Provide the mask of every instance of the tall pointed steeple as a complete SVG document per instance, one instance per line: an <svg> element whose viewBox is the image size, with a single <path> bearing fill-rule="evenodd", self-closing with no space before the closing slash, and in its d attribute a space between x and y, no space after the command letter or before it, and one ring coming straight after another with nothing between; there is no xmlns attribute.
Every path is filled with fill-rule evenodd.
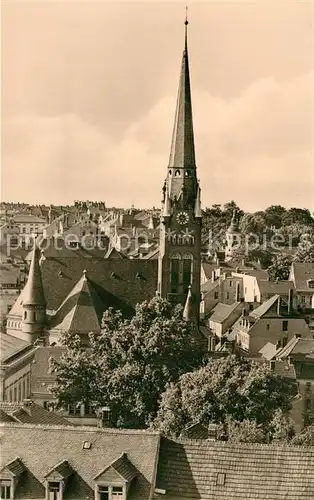
<svg viewBox="0 0 314 500"><path fill-rule="evenodd" d="M169 164L168 168L174 169L177 168L185 168L196 169L195 158L194 138L193 127L191 93L188 51L187 32L188 21L186 18L185 23L185 44L182 59L176 110L172 139Z"/></svg>
<svg viewBox="0 0 314 500"><path fill-rule="evenodd" d="M171 199L178 198L185 193L186 197L195 196L197 182L196 175L195 149L194 142L191 91L188 50L187 33L188 21L186 18L185 23L185 36L184 49L182 59L176 109L168 168L168 174L169 194Z"/></svg>
<svg viewBox="0 0 314 500"><path fill-rule="evenodd" d="M184 317L198 321L199 317L200 297L201 241L201 211L200 190L196 170L191 94L187 33L188 21L185 18L185 37L176 110L167 175L164 185L161 215L158 275L158 292L162 297L166 297L174 303L180 303L185 308Z"/></svg>

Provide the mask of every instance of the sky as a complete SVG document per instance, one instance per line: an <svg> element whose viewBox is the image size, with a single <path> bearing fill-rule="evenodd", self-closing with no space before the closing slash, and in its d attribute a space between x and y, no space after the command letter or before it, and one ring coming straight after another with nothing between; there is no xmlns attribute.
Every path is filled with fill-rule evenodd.
<svg viewBox="0 0 314 500"><path fill-rule="evenodd" d="M180 2L122 2L58 0L52 1L2 0L2 141L1 200L65 205L76 200L103 200L110 206L159 207L169 155L184 38L185 4ZM188 2L189 23L188 34L196 155L203 207L234 200L246 211L257 211L273 204L314 209L314 1L230 1Z"/></svg>

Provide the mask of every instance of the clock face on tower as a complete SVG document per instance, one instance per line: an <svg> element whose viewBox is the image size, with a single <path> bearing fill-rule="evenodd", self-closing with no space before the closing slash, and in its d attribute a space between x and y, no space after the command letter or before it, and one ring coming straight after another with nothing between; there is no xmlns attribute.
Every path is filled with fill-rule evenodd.
<svg viewBox="0 0 314 500"><path fill-rule="evenodd" d="M177 215L176 219L177 221L180 225L184 225L188 223L189 221L189 215L185 212L179 212Z"/></svg>

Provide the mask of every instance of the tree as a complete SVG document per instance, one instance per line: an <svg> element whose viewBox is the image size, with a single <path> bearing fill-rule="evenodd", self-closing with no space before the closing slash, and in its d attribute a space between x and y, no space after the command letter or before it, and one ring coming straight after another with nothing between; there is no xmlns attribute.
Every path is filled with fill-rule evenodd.
<svg viewBox="0 0 314 500"><path fill-rule="evenodd" d="M65 407L70 403L95 405L97 407L108 405L110 407L114 424L120 427L131 427L142 428L147 426L156 415L160 396L169 382L176 382L183 373L199 367L202 362L203 348L195 338L192 325L182 320L182 307L177 305L174 309L166 299L154 298L150 302L146 301L136 307L136 312L132 319L123 319L121 313L109 309L104 315L101 333L97 335L90 335L90 346L87 350L77 337L65 336L64 341L67 350L60 360L51 362L57 379L52 390L57 399L59 407Z"/></svg>
<svg viewBox="0 0 314 500"><path fill-rule="evenodd" d="M244 214L240 222L239 226L241 231L245 234L249 234L251 233L260 237L263 233L263 232L266 228L266 222L264 216L259 213L253 214L249 213L245 213L247 214Z"/></svg>
<svg viewBox="0 0 314 500"><path fill-rule="evenodd" d="M271 265L268 267L268 271L270 280L274 281L277 280L288 280L291 264L291 258L282 254L278 254L273 257Z"/></svg>
<svg viewBox="0 0 314 500"><path fill-rule="evenodd" d="M271 371L267 364L231 355L225 358L210 360L207 365L200 368L194 372L183 374L177 383L171 383L162 396L158 413L153 425L166 434L172 436L177 436L189 426L197 422L207 426L211 422L227 426L226 432L228 436L228 424L230 427L230 421L242 422L246 420L253 422L256 430L261 428L266 437L278 409L285 414L291 409L292 399L296 393L296 385L292 380L282 377Z"/></svg>
<svg viewBox="0 0 314 500"><path fill-rule="evenodd" d="M310 226L314 227L314 220L309 210L307 209L295 208L295 207L288 210L284 213L282 217L282 221L283 225L290 225L294 223L296 223L302 225Z"/></svg>
<svg viewBox="0 0 314 500"><path fill-rule="evenodd" d="M265 219L268 226L268 227L272 227L279 228L282 226L282 220L284 213L285 215L286 210L285 208L279 205L272 205L266 209L264 213Z"/></svg>
<svg viewBox="0 0 314 500"><path fill-rule="evenodd" d="M296 445L309 446L314 446L314 424L310 426L306 427L303 431L295 436L292 440L292 444Z"/></svg>
<svg viewBox="0 0 314 500"><path fill-rule="evenodd" d="M294 261L295 260L297 262L314 263L314 233L307 233L302 236L302 237L298 246L297 252L296 252Z"/></svg>

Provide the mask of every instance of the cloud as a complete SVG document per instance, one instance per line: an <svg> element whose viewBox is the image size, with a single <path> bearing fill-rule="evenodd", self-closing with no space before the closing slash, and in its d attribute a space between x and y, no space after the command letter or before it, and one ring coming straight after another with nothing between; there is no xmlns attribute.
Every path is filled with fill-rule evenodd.
<svg viewBox="0 0 314 500"><path fill-rule="evenodd" d="M2 178L3 199L25 200L31 202L52 202L65 204L75 199L105 199L109 205L122 206L132 205L145 206L159 205L162 183L166 172L174 115L175 97L166 95L155 103L148 112L132 123L115 139L103 128L78 115L69 113L56 116L41 116L34 114L12 116L4 122ZM313 166L314 154L314 72L286 82L278 82L271 78L262 79L253 83L244 90L239 97L228 100L200 90L193 91L195 135L198 172L201 181L203 204L222 203L234 198L246 210L256 210L271 204L282 204L286 206L306 206L313 210L314 174Z"/></svg>

